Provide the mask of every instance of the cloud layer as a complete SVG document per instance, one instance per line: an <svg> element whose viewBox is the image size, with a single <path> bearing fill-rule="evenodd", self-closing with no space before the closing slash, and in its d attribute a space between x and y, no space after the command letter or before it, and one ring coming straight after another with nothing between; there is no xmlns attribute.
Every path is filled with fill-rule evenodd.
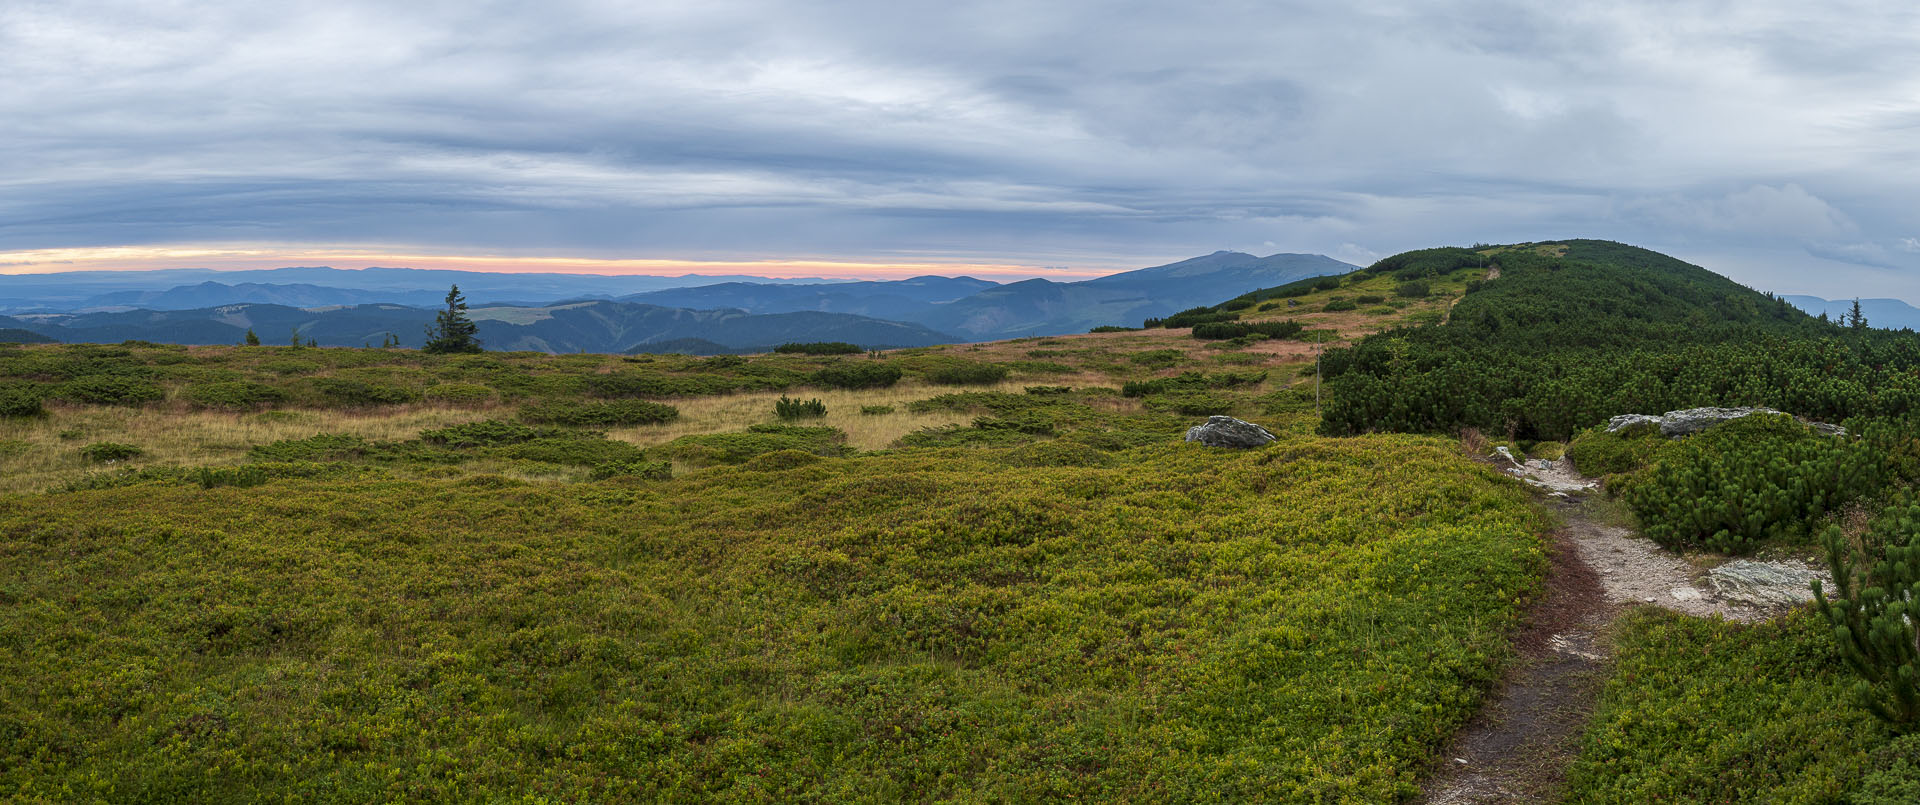
<svg viewBox="0 0 1920 805"><path fill-rule="evenodd" d="M1426 245L1584 236L1614 238L1671 251L1762 287L1827 294L1920 295L1920 204L1920 16L1909 3L1661 2L1569 3L1216 3L1199 10L1166 3L825 3L171 2L10 2L0 16L0 251L159 244L270 243L619 258L746 259L812 257L1126 267L1225 248L1322 252L1350 259Z"/></svg>

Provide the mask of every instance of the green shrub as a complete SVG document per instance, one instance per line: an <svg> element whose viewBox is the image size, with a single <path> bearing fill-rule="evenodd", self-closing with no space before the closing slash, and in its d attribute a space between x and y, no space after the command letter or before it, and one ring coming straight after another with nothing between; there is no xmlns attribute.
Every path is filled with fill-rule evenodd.
<svg viewBox="0 0 1920 805"><path fill-rule="evenodd" d="M928 370L925 375L926 380L931 383L943 385L980 385L997 383L1005 379L1009 373L1009 369L1003 365L988 363L963 362L937 366Z"/></svg>
<svg viewBox="0 0 1920 805"><path fill-rule="evenodd" d="M645 455L642 449L628 442L607 439L596 434L585 436L577 433L566 437L544 437L495 448L490 452L504 458L574 466L602 466L612 463L641 461Z"/></svg>
<svg viewBox="0 0 1920 805"><path fill-rule="evenodd" d="M1188 391L1165 394L1149 395L1143 399L1143 405L1148 411L1167 412L1190 416L1225 414L1231 411L1236 402L1231 399L1200 391Z"/></svg>
<svg viewBox="0 0 1920 805"><path fill-rule="evenodd" d="M783 450L798 450L819 455L841 455L847 452L844 446L845 434L836 428L765 424L752 426L744 432L705 434L682 437L655 449L659 455L692 464L740 464L756 456Z"/></svg>
<svg viewBox="0 0 1920 805"><path fill-rule="evenodd" d="M859 408L862 415L883 415L895 413L895 407L891 405L864 405Z"/></svg>
<svg viewBox="0 0 1920 805"><path fill-rule="evenodd" d="M578 427L600 427L654 424L670 421L678 417L678 409L666 404L642 400L611 400L607 401L555 401L525 405L519 410L519 418L524 421L539 424L554 424Z"/></svg>
<svg viewBox="0 0 1920 805"><path fill-rule="evenodd" d="M1565 455L1572 460L1578 471L1586 476L1597 477L1633 472L1646 466L1666 442L1656 428L1643 428L1611 434L1597 427L1580 433L1565 447Z"/></svg>
<svg viewBox="0 0 1920 805"><path fill-rule="evenodd" d="M121 405L136 406L149 402L161 400L165 397L165 391L159 386L147 381L121 375L93 375L75 379L60 386L56 393L60 398L76 402L103 405Z"/></svg>
<svg viewBox="0 0 1920 805"><path fill-rule="evenodd" d="M1062 386L1044 385L1042 386L1029 386L1024 388L1024 392L1029 395L1038 396L1056 396L1070 394L1073 389L1069 386Z"/></svg>
<svg viewBox="0 0 1920 805"><path fill-rule="evenodd" d="M1534 444L1525 451L1528 456L1535 459L1541 459L1551 461L1557 461L1564 457L1567 447L1562 443L1555 441L1542 441Z"/></svg>
<svg viewBox="0 0 1920 805"><path fill-rule="evenodd" d="M348 434L320 434L303 439L282 440L266 445L256 445L249 450L249 458L254 461L281 462L311 462L334 461L363 455L370 446L364 438Z"/></svg>
<svg viewBox="0 0 1920 805"><path fill-rule="evenodd" d="M791 399L783 395L776 401L774 411L776 416L781 419L817 418L825 416L827 412L826 406L817 398L805 401L795 398Z"/></svg>
<svg viewBox="0 0 1920 805"><path fill-rule="evenodd" d="M279 388L255 382L238 381L196 384L185 387L181 395L197 407L230 411L247 411L281 402L286 399L286 393Z"/></svg>
<svg viewBox="0 0 1920 805"><path fill-rule="evenodd" d="M863 348L856 344L844 342L813 342L799 343L789 342L773 348L773 352L781 354L836 355L858 354L864 352Z"/></svg>
<svg viewBox="0 0 1920 805"><path fill-rule="evenodd" d="M1239 322L1202 324L1194 326L1191 337L1202 340L1224 340L1244 337L1252 335L1261 335L1270 338L1287 338L1299 334L1304 327L1293 320L1244 323Z"/></svg>
<svg viewBox="0 0 1920 805"><path fill-rule="evenodd" d="M756 471L781 471L819 463L823 460L819 455L799 449L784 449L754 456L742 464L743 468Z"/></svg>
<svg viewBox="0 0 1920 805"><path fill-rule="evenodd" d="M1846 538L1838 526L1830 526L1825 537L1835 596L1829 600L1823 587L1815 581L1816 605L1829 621L1841 655L1860 677L1854 694L1866 708L1902 732L1920 728L1920 646L1916 642L1913 614L1920 606L1920 501L1905 490L1874 521L1868 533L1856 543Z"/></svg>
<svg viewBox="0 0 1920 805"><path fill-rule="evenodd" d="M459 448L496 446L524 442L546 435L552 435L549 431L514 422L501 420L487 420L478 422L460 424L438 429L425 430L420 433L420 438L426 442Z"/></svg>
<svg viewBox="0 0 1920 805"><path fill-rule="evenodd" d="M1408 298L1423 298L1429 296L1431 292L1428 282L1415 280L1398 284L1394 290L1395 295Z"/></svg>
<svg viewBox="0 0 1920 805"><path fill-rule="evenodd" d="M651 480L668 480L672 478L672 466L668 461L632 460L611 461L595 467L590 473L590 477L596 480L624 477Z"/></svg>
<svg viewBox="0 0 1920 805"><path fill-rule="evenodd" d="M1377 305L1386 301L1386 296L1375 294L1365 294L1354 297L1353 301L1358 305Z"/></svg>
<svg viewBox="0 0 1920 805"><path fill-rule="evenodd" d="M1104 467L1114 464L1113 458L1105 452L1083 443L1062 440L1036 442L1014 447L1001 457L1004 462L1015 467Z"/></svg>
<svg viewBox="0 0 1920 805"><path fill-rule="evenodd" d="M1860 781L1868 751L1884 738L1872 718L1848 705L1848 680L1819 619L1802 610L1771 622L1748 624L1685 616L1651 607L1633 609L1615 628L1615 661L1582 741L1582 752L1569 771L1566 802L1617 805L1648 803L1762 803L1788 805L1826 805L1840 802Z"/></svg>
<svg viewBox="0 0 1920 805"><path fill-rule="evenodd" d="M495 392L488 386L470 383L450 382L430 386L424 390L423 396L426 401L455 406L474 406L487 404L495 398Z"/></svg>
<svg viewBox="0 0 1920 805"><path fill-rule="evenodd" d="M85 446L78 451L83 459L98 463L104 463L127 460L140 456L145 452L135 445L113 442L97 442Z"/></svg>
<svg viewBox="0 0 1920 805"><path fill-rule="evenodd" d="M417 400L418 396L413 390L393 385L371 383L354 379L334 377L321 377L308 380L317 392L329 403L337 406L353 408L406 404Z"/></svg>
<svg viewBox="0 0 1920 805"><path fill-rule="evenodd" d="M1130 327L1114 325L1102 325L1091 328L1088 332L1097 334L1103 333L1136 332L1143 328Z"/></svg>
<svg viewBox="0 0 1920 805"><path fill-rule="evenodd" d="M835 388L856 389L890 387L901 379L903 372L898 366L888 362L868 361L843 361L826 366L816 371L811 378L814 384Z"/></svg>
<svg viewBox="0 0 1920 805"><path fill-rule="evenodd" d="M1867 765L1868 772L1860 779L1860 786L1849 801L1851 805L1911 805L1920 801L1920 734L1900 736L1876 750Z"/></svg>
<svg viewBox="0 0 1920 805"><path fill-rule="evenodd" d="M1170 368L1185 359L1185 353L1177 349L1160 349L1133 353L1127 356L1129 361L1136 364L1153 368Z"/></svg>
<svg viewBox="0 0 1920 805"><path fill-rule="evenodd" d="M722 393L736 389L738 385L734 380L720 375L667 375L660 372L617 372L587 376L584 381L587 393L597 397L616 398L691 396Z"/></svg>
<svg viewBox="0 0 1920 805"><path fill-rule="evenodd" d="M9 388L0 388L0 418L18 418L37 417L46 414L40 395L28 388Z"/></svg>
<svg viewBox="0 0 1920 805"><path fill-rule="evenodd" d="M1351 300L1333 300L1326 303L1322 308L1323 312L1340 312L1356 310L1359 306Z"/></svg>
<svg viewBox="0 0 1920 805"><path fill-rule="evenodd" d="M1729 553L1750 552L1760 540L1803 537L1808 522L1882 489L1890 473L1888 439L1859 436L1840 438L1820 435L1785 415L1752 415L1721 424L1704 432L1669 444L1648 469L1636 474L1620 493L1642 522L1644 535L1668 547L1698 546Z"/></svg>

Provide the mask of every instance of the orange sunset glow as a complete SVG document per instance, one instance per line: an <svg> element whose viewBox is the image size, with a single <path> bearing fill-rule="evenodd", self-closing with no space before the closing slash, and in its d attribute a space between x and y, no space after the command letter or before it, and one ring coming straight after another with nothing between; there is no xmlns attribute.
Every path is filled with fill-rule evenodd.
<svg viewBox="0 0 1920 805"><path fill-rule="evenodd" d="M796 259L701 260L567 256L438 254L425 250L235 245L181 245L66 248L0 252L0 274L31 274L70 271L141 270L192 268L223 270L261 269L299 265L330 265L341 269L374 266L512 273L550 273L658 276L740 274L778 278L808 277L889 280L926 275L965 276L1006 281L1043 277L1071 280L1105 276L1127 267L1058 267L976 262Z"/></svg>

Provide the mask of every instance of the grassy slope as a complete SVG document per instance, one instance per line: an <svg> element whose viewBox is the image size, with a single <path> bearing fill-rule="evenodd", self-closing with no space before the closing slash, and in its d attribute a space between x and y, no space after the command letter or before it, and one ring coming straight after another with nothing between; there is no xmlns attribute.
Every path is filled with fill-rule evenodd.
<svg viewBox="0 0 1920 805"><path fill-rule="evenodd" d="M1505 652L1503 633L1540 570L1540 549L1524 494L1431 440L1385 436L1341 443L1304 437L1269 451L1239 454L1178 444L1108 455L1109 467L1025 467L1017 452L951 449L812 461L791 455L665 482L528 485L496 478L281 480L247 490L158 484L0 500L0 756L0 789L61 798L240 801L289 796L345 802L429 796L889 801L903 798L1392 799L1472 708Z"/></svg>

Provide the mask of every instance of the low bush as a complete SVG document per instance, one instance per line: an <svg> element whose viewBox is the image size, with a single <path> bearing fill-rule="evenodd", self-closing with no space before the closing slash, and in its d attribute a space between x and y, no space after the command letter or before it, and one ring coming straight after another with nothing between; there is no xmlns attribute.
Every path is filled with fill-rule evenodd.
<svg viewBox="0 0 1920 805"><path fill-rule="evenodd" d="M1169 368L1181 362L1185 357L1185 352L1177 349L1161 349L1132 353L1128 355L1128 360L1135 364L1160 369Z"/></svg>
<svg viewBox="0 0 1920 805"><path fill-rule="evenodd" d="M438 429L425 430L420 433L420 438L426 442L454 447L482 447L503 445L529 441L551 433L543 429L539 429L515 422L500 420L488 420L477 422L460 424Z"/></svg>
<svg viewBox="0 0 1920 805"><path fill-rule="evenodd" d="M1070 394L1073 389L1069 386L1041 385L1043 386L1028 386L1024 388L1024 392L1029 395L1038 396L1056 396Z"/></svg>
<svg viewBox="0 0 1920 805"><path fill-rule="evenodd" d="M321 377L308 380L319 395L331 404L343 407L355 408L405 404L417 401L420 396L413 390L396 385L373 383L355 379L332 377Z"/></svg>
<svg viewBox="0 0 1920 805"><path fill-rule="evenodd" d="M981 385L997 383L1005 379L1009 373L1009 369L1004 365L989 363L964 362L937 366L926 371L925 377L928 382L943 385Z"/></svg>
<svg viewBox="0 0 1920 805"><path fill-rule="evenodd" d="M1417 280L1397 284L1394 290L1395 295L1408 298L1423 298L1430 295L1431 289L1427 282Z"/></svg>
<svg viewBox="0 0 1920 805"><path fill-rule="evenodd" d="M1785 415L1752 415L1718 425L1709 430L1663 446L1650 467L1632 476L1619 492L1641 521L1647 537L1668 547L1703 547L1727 553L1748 553L1762 540L1805 538L1809 522L1883 489L1896 468L1890 459L1899 453L1898 442L1912 443L1893 428L1878 425L1852 437L1823 436Z"/></svg>
<svg viewBox="0 0 1920 805"><path fill-rule="evenodd" d="M1850 705L1849 682L1820 620L1803 610L1773 622L1746 624L1685 616L1647 606L1631 611L1616 628L1614 665L1569 774L1567 802L1619 805L1659 802L1710 802L1821 805L1840 803L1860 782L1869 750L1885 739L1871 717Z"/></svg>
<svg viewBox="0 0 1920 805"><path fill-rule="evenodd" d="M811 342L801 343L789 342L773 348L773 352L779 354L832 355L839 355L858 354L865 351L861 346L846 342Z"/></svg>
<svg viewBox="0 0 1920 805"><path fill-rule="evenodd" d="M85 446L79 450L80 456L85 460L98 463L104 463L127 460L140 456L145 452L135 445L113 442L97 442Z"/></svg>
<svg viewBox="0 0 1920 805"><path fill-rule="evenodd" d="M94 375L78 378L61 385L55 393L59 398L75 402L102 405L120 405L135 406L164 399L165 391L158 385L138 378L116 375Z"/></svg>
<svg viewBox="0 0 1920 805"><path fill-rule="evenodd" d="M789 398L783 395L776 401L774 411L777 418L784 419L817 418L825 416L827 412L826 406L817 398L805 401L795 398Z"/></svg>
<svg viewBox="0 0 1920 805"><path fill-rule="evenodd" d="M859 408L862 415L883 415L895 413L895 407L891 405L864 405Z"/></svg>
<svg viewBox="0 0 1920 805"><path fill-rule="evenodd" d="M672 467L670 462L640 459L612 461L597 466L590 472L590 477L596 480L603 480L611 478L635 478L649 480L668 480L672 478Z"/></svg>
<svg viewBox="0 0 1920 805"><path fill-rule="evenodd" d="M1088 332L1096 334L1105 333L1136 332L1143 328L1121 326L1117 325L1102 325L1091 328Z"/></svg>
<svg viewBox="0 0 1920 805"><path fill-rule="evenodd" d="M503 458L541 462L561 465L594 467L620 462L636 462L645 459L644 451L631 443L603 438L597 434L588 435L575 434L564 437L543 437L495 448L489 452Z"/></svg>
<svg viewBox="0 0 1920 805"><path fill-rule="evenodd" d="M844 361L825 366L813 373L811 379L814 384L833 388L860 389L890 387L901 379L903 372L898 366L888 362L870 361Z"/></svg>
<svg viewBox="0 0 1920 805"><path fill-rule="evenodd" d="M1348 300L1334 300L1326 303L1322 308L1323 312L1340 312L1357 310L1358 306L1354 301Z"/></svg>
<svg viewBox="0 0 1920 805"><path fill-rule="evenodd" d="M1194 338L1202 340L1224 340L1256 335L1272 338L1288 338L1299 334L1304 327L1291 319L1283 321L1267 321L1248 323L1235 322L1196 325L1191 333Z"/></svg>
<svg viewBox="0 0 1920 805"><path fill-rule="evenodd" d="M185 386L181 396L197 407L210 409L230 411L249 411L281 402L286 399L286 393L277 387L254 382L238 381L206 383Z"/></svg>
<svg viewBox="0 0 1920 805"><path fill-rule="evenodd" d="M249 450L249 458L255 461L286 462L317 462L338 460L363 454L369 446L364 438L348 434L320 434L303 439L282 440L266 445L257 445Z"/></svg>
<svg viewBox="0 0 1920 805"><path fill-rule="evenodd" d="M454 406L477 406L489 403L496 397L494 390L484 385L469 383L453 382L433 385L424 390L423 397L426 401Z"/></svg>
<svg viewBox="0 0 1920 805"><path fill-rule="evenodd" d="M28 388L9 387L0 389L0 418L18 418L37 417L45 414L44 406L39 394Z"/></svg>
<svg viewBox="0 0 1920 805"><path fill-rule="evenodd" d="M518 415L522 421L539 424L552 424L579 427L600 427L654 424L670 421L678 417L678 409L666 404L642 400L611 400L607 401L553 401L522 406Z"/></svg>
<svg viewBox="0 0 1920 805"><path fill-rule="evenodd" d="M783 450L796 450L825 456L842 455L848 452L844 445L845 433L835 428L769 424L752 426L743 432L695 435L683 437L653 449L657 455L695 465L722 464L740 464L756 456Z"/></svg>

